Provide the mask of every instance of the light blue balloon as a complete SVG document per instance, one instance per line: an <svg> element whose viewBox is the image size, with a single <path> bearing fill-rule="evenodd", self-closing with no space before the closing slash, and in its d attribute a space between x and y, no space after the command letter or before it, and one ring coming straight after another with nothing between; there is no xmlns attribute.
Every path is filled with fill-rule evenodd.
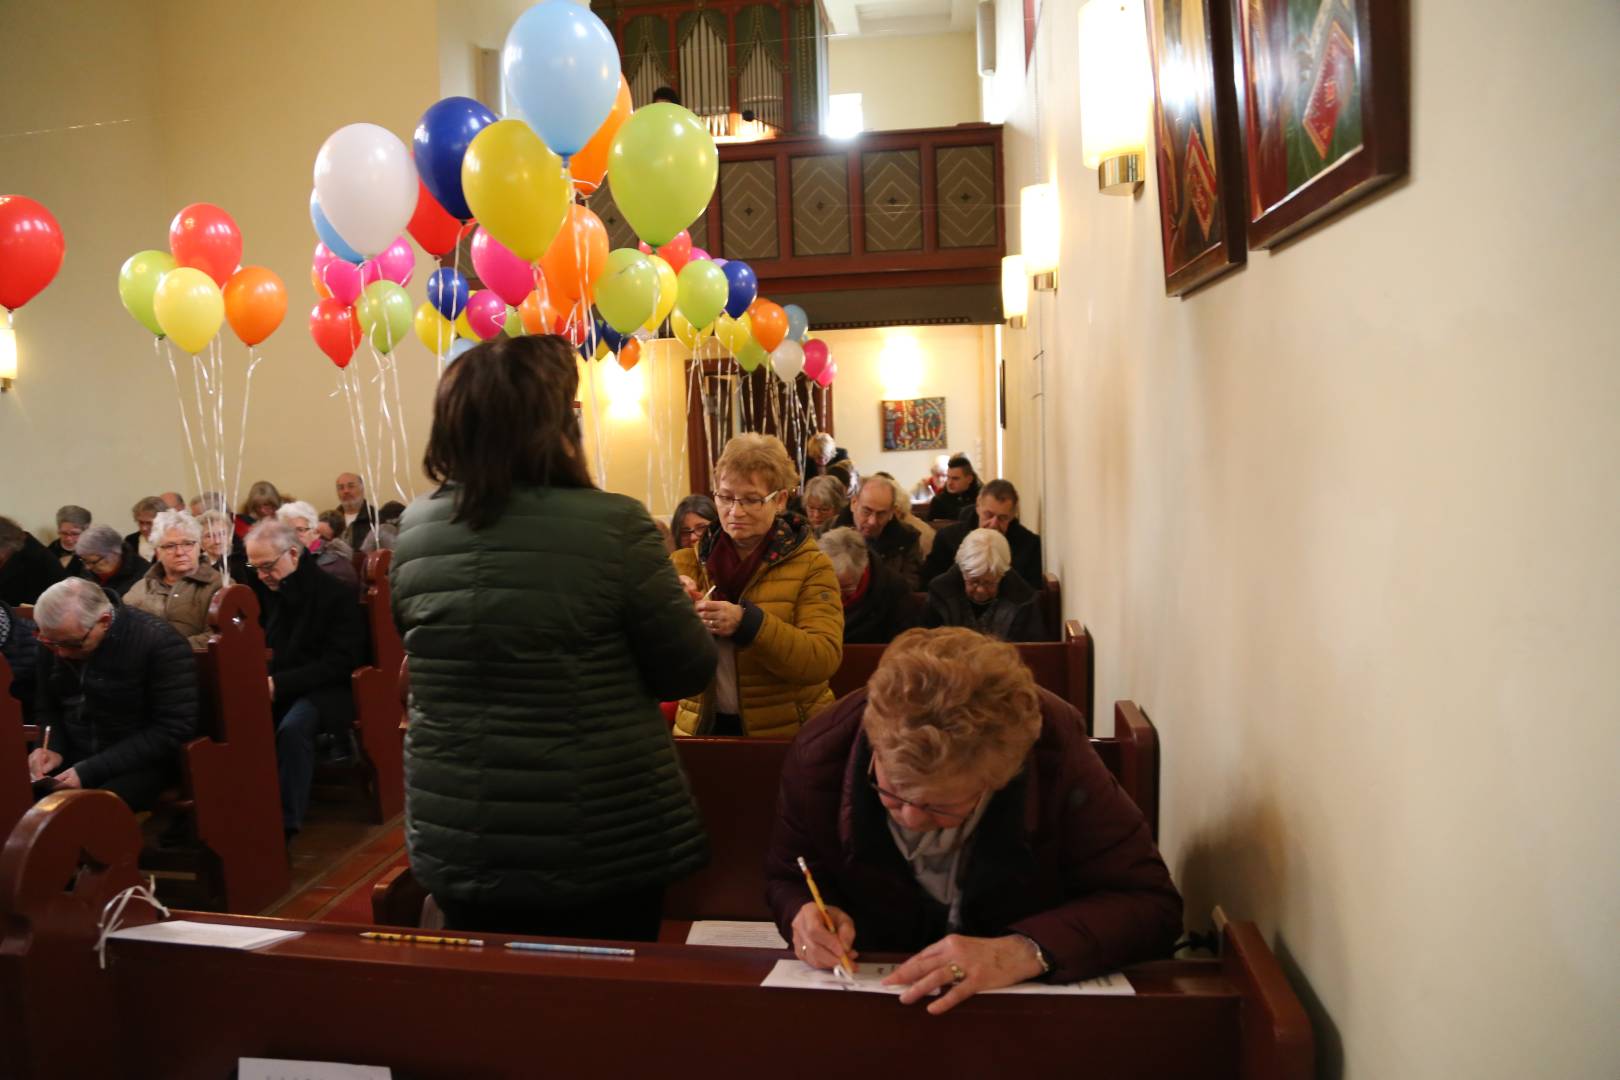
<svg viewBox="0 0 1620 1080"><path fill-rule="evenodd" d="M620 78L620 60L617 45L605 24L587 8L570 0L545 0L523 12L509 31L503 53L503 77L508 97L517 115L533 128L551 150L566 159L584 147L607 118L617 97Z"/></svg>
<svg viewBox="0 0 1620 1080"><path fill-rule="evenodd" d="M458 359L466 352L475 347L476 343L466 338L455 338L448 349L446 364L453 362Z"/></svg>
<svg viewBox="0 0 1620 1080"><path fill-rule="evenodd" d="M365 257L344 241L327 219L319 204L316 194L313 189L310 198L310 214L316 232L321 242L339 259L358 265L365 261Z"/></svg>
<svg viewBox="0 0 1620 1080"><path fill-rule="evenodd" d="M803 308L798 305L789 303L783 306L788 322L787 338L800 343L809 328L808 317Z"/></svg>

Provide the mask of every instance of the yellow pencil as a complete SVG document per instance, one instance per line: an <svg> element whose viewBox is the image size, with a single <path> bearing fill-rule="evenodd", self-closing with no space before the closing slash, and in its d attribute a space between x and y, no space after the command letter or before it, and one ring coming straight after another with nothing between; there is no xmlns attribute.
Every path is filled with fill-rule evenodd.
<svg viewBox="0 0 1620 1080"><path fill-rule="evenodd" d="M804 857L800 856L797 860L798 865L803 873L815 904L829 933L837 940L838 933ZM849 977L853 976L855 965L840 945L840 958L842 966L842 973Z"/></svg>
<svg viewBox="0 0 1620 1080"><path fill-rule="evenodd" d="M480 939L458 937L381 932L362 932L359 936L364 939L372 940L430 944L451 945L471 947L483 947L485 943Z"/></svg>

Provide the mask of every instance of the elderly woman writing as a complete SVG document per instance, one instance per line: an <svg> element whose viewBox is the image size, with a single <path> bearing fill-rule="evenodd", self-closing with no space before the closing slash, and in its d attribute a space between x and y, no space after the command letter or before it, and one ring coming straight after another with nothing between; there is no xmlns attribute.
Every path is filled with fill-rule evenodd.
<svg viewBox="0 0 1620 1080"><path fill-rule="evenodd" d="M96 582L121 596L144 576L151 564L132 550L113 527L105 525L96 525L84 531L76 546L76 551L86 571L82 576Z"/></svg>
<svg viewBox="0 0 1620 1080"><path fill-rule="evenodd" d="M203 531L199 523L186 512L167 510L157 515L152 528L157 561L122 597L126 605L164 619L188 641L194 651L206 651L209 635L209 608L213 597L223 585L221 575L200 557Z"/></svg>
<svg viewBox="0 0 1620 1080"><path fill-rule="evenodd" d="M767 894L780 928L804 962L826 970L862 950L914 953L884 981L907 987L899 1000L910 1005L940 991L927 1010L942 1014L972 994L1043 977L1066 983L1167 954L1181 930L1182 903L1142 816L1090 747L1079 711L1036 685L1012 646L960 629L918 630L895 639L865 690L854 692L806 726L791 749L783 770L778 818L767 860ZM827 931L796 863L802 855L813 871L837 933Z"/></svg>
<svg viewBox="0 0 1620 1080"><path fill-rule="evenodd" d="M928 589L926 610L922 622L925 627L953 626L966 627L1009 642L1033 642L1048 638L1038 603L1038 594L1016 573L1010 573L1011 551L1005 536L995 529L976 529L969 533L958 548L953 568L933 580Z"/></svg>
<svg viewBox="0 0 1620 1080"><path fill-rule="evenodd" d="M710 530L696 548L678 548L671 557L696 603L697 612L720 646L720 662L714 679L701 696L681 701L675 726L680 735L789 736L834 697L827 683L842 659L843 612L837 578L802 517L782 512L797 478L786 450L775 436L744 434L729 440L716 466L715 502L720 511L720 530Z"/></svg>

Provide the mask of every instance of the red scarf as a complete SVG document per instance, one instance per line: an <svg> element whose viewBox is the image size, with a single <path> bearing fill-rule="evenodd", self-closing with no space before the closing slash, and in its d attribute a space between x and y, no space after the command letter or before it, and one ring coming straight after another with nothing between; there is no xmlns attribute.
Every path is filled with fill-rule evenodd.
<svg viewBox="0 0 1620 1080"><path fill-rule="evenodd" d="M764 558L776 528L774 524L749 555L743 556L730 535L721 530L711 546L705 565L710 581L715 587L714 598L740 604L743 592Z"/></svg>
<svg viewBox="0 0 1620 1080"><path fill-rule="evenodd" d="M864 596L868 590L872 575L870 563L863 571L862 577L853 591L843 597L843 605L846 610L853 608Z"/></svg>

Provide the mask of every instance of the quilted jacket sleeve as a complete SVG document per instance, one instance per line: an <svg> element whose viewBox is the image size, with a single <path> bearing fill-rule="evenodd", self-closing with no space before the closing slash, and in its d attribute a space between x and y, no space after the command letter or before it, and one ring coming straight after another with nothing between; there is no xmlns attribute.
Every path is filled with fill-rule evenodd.
<svg viewBox="0 0 1620 1080"><path fill-rule="evenodd" d="M837 670L842 658L844 614L839 583L831 563L819 549L811 547L798 553L794 560L806 560L792 623L766 612L757 634L748 646L751 655L773 675L793 685L811 685L828 680Z"/></svg>
<svg viewBox="0 0 1620 1080"><path fill-rule="evenodd" d="M83 787L96 787L110 777L133 770L157 767L173 761L181 745L195 735L198 721L198 667L188 642L166 624L154 624L147 641L142 643L142 660L148 691L149 711L146 724L134 733L74 765Z"/></svg>

